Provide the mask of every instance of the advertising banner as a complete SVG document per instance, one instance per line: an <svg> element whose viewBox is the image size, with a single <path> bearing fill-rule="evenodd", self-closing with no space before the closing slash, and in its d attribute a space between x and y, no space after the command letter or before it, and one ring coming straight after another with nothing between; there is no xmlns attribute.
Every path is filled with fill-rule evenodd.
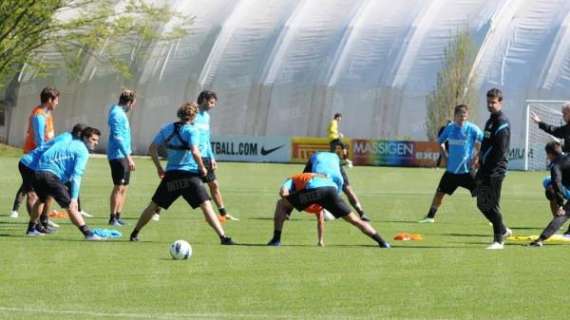
<svg viewBox="0 0 570 320"><path fill-rule="evenodd" d="M353 154L352 158L355 165L399 166L414 167L435 167L439 154L439 147L436 142L408 141L375 140L353 139L352 144Z"/></svg>
<svg viewBox="0 0 570 320"><path fill-rule="evenodd" d="M291 140L291 162L300 163L304 163L308 161L312 154L318 151L330 151L329 141L331 141L327 138L317 137L292 137ZM342 142L346 144L349 149L349 156L351 153L351 139L342 139Z"/></svg>
<svg viewBox="0 0 570 320"><path fill-rule="evenodd" d="M281 162L286 163L290 161L291 153L290 137L260 137L238 136L214 136L211 140L211 144L216 160L227 161L262 162Z"/></svg>

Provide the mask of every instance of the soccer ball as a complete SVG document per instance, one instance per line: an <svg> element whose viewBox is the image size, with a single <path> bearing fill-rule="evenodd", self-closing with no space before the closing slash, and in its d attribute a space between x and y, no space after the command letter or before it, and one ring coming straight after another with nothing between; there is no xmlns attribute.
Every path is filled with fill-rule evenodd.
<svg viewBox="0 0 570 320"><path fill-rule="evenodd" d="M183 240L175 240L170 246L170 253L171 257L175 260L185 260L190 258L192 254L192 248L191 246L187 241Z"/></svg>

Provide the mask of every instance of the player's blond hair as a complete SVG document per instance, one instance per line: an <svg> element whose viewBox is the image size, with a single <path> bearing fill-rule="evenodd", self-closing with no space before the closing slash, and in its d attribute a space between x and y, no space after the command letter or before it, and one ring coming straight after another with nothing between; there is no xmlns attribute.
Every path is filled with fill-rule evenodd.
<svg viewBox="0 0 570 320"><path fill-rule="evenodd" d="M180 120L185 121L191 121L189 120L195 119L194 118L198 111L198 107L196 103L194 102L184 102L180 107L177 112L177 115Z"/></svg>

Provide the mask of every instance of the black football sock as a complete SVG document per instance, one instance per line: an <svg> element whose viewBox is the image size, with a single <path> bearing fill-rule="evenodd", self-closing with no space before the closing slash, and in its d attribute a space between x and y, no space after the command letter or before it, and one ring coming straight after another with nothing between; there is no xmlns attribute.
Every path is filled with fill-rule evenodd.
<svg viewBox="0 0 570 320"><path fill-rule="evenodd" d="M218 210L220 214L220 215L225 216L227 213L225 208L223 207L219 208L218 209Z"/></svg>
<svg viewBox="0 0 570 320"><path fill-rule="evenodd" d="M273 236L272 241L280 241L281 237L281 235L282 231L275 230Z"/></svg>
<svg viewBox="0 0 570 320"><path fill-rule="evenodd" d="M427 214L427 218L432 218L432 220L435 216L438 209L437 208L432 206Z"/></svg>
<svg viewBox="0 0 570 320"><path fill-rule="evenodd" d="M81 225L83 226L79 226L78 228L81 232L83 235L87 237L87 236L92 235L92 233L87 225Z"/></svg>
<svg viewBox="0 0 570 320"><path fill-rule="evenodd" d="M370 236L373 240L374 240L380 245L382 245L386 243L384 239L378 234L380 233L375 233L374 235Z"/></svg>

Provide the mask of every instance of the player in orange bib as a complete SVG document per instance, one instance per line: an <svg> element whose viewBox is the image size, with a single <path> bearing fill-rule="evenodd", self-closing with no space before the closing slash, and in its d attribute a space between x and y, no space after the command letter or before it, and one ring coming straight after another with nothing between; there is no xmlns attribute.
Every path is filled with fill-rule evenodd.
<svg viewBox="0 0 570 320"><path fill-rule="evenodd" d="M46 87L41 91L40 98L41 104L33 109L29 117L25 140L23 150L26 154L45 144L54 138L55 134L52 112L53 112L59 103L59 91L54 88ZM20 204L26 194L30 194L30 190L24 190L24 185L22 184L17 192L10 216L12 218L17 218ZM27 205L28 213L30 213L31 208L35 199L34 195L33 197L28 196Z"/></svg>

